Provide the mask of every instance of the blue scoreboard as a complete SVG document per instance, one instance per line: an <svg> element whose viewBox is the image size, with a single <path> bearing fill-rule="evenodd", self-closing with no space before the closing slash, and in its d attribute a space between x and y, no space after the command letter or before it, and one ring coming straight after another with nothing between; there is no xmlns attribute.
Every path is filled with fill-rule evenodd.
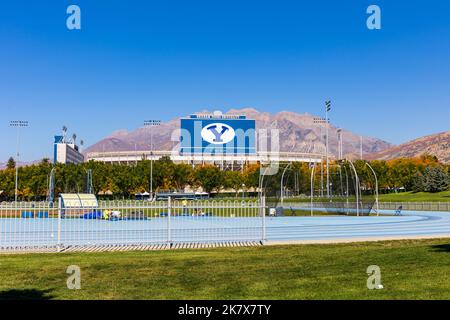
<svg viewBox="0 0 450 320"><path fill-rule="evenodd" d="M181 119L180 127L181 131L180 144L180 154L195 154L199 153L208 154L252 154L256 153L255 132L255 120L248 119L244 116L238 115L224 115L215 113L213 114L196 114L189 117Z"/></svg>

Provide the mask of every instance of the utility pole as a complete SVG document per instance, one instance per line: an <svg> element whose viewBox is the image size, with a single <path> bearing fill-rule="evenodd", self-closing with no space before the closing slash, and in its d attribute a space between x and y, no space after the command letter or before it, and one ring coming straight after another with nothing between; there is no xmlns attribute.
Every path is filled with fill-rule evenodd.
<svg viewBox="0 0 450 320"><path fill-rule="evenodd" d="M323 159L322 157L321 166L321 185L320 196L323 197L324 195L323 191L324 191L323 185L324 179L324 172L323 168L324 169Z"/></svg>
<svg viewBox="0 0 450 320"><path fill-rule="evenodd" d="M342 160L343 159L342 142L342 130L340 127L338 130L337 128L338 142L338 160Z"/></svg>
<svg viewBox="0 0 450 320"><path fill-rule="evenodd" d="M284 193L283 186L284 176L286 172L286 170L292 165L291 161L285 168L282 174L280 184L280 195L281 205L283 205L284 197Z"/></svg>
<svg viewBox="0 0 450 320"><path fill-rule="evenodd" d="M311 169L311 177L310 181L311 183L310 187L310 191L311 209L311 216L313 216L313 210L314 192L314 179L315 163L314 163Z"/></svg>
<svg viewBox="0 0 450 320"><path fill-rule="evenodd" d="M158 126L161 124L161 120L145 120L144 122L144 126L149 126L150 128L150 197L154 198L153 197L153 132L152 127L154 126Z"/></svg>
<svg viewBox="0 0 450 320"><path fill-rule="evenodd" d="M325 104L325 110L326 130L326 184L327 198L331 197L330 196L329 167L329 122L328 113L331 109L331 101L326 101Z"/></svg>
<svg viewBox="0 0 450 320"><path fill-rule="evenodd" d="M313 121L314 124L319 124L320 126L320 142L324 141L323 140L323 139L327 140L326 138L327 136L325 135L324 137L323 132L323 123L324 125L327 121L326 119L322 118L314 118ZM320 196L323 197L323 182L324 176L323 167L324 163L324 159L323 155L321 159L322 159L320 167L321 175L321 181ZM326 144L327 144L326 140L325 143Z"/></svg>
<svg viewBox="0 0 450 320"><path fill-rule="evenodd" d="M18 168L20 156L20 128L27 127L29 125L28 121L20 120L12 120L14 121L10 121L10 127L16 127L17 129L17 151L16 155L15 174L15 202L17 202L18 198Z"/></svg>
<svg viewBox="0 0 450 320"><path fill-rule="evenodd" d="M364 159L363 158L363 138L364 137L360 136L360 160Z"/></svg>

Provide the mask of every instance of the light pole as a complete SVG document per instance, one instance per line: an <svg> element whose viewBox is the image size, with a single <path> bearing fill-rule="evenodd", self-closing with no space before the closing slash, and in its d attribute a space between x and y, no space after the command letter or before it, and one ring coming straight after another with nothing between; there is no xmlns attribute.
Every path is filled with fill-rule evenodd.
<svg viewBox="0 0 450 320"><path fill-rule="evenodd" d="M311 176L311 196L310 194L311 202L311 216L313 216L313 203L314 187L314 176L315 166L315 162L312 167Z"/></svg>
<svg viewBox="0 0 450 320"><path fill-rule="evenodd" d="M372 166L367 162L364 163L369 167L373 174L375 178L375 186L376 202L376 206L377 216L379 216L379 198L378 185L378 181L377 176Z"/></svg>
<svg viewBox="0 0 450 320"><path fill-rule="evenodd" d="M342 143L342 130L340 127L337 131L338 139L338 160L341 160L343 158Z"/></svg>
<svg viewBox="0 0 450 320"><path fill-rule="evenodd" d="M329 122L328 113L331 109L331 101L326 101L325 104L325 110L326 130L326 184L327 196L329 199L330 195L329 174Z"/></svg>
<svg viewBox="0 0 450 320"><path fill-rule="evenodd" d="M358 177L356 169L351 161L348 161L355 174L355 182L356 200L356 212L358 217L359 215L359 194L360 188L359 181L359 177Z"/></svg>
<svg viewBox="0 0 450 320"><path fill-rule="evenodd" d="M280 195L281 205L283 205L284 195L283 188L283 184L284 176L286 172L286 170L290 167L292 163L289 163L285 168L282 174L281 180L280 185L281 183L280 191Z"/></svg>
<svg viewBox="0 0 450 320"><path fill-rule="evenodd" d="M153 197L153 132L152 127L154 126L158 126L161 124L161 120L146 120L145 119L144 124L145 127L149 126L150 128L150 197L154 198Z"/></svg>
<svg viewBox="0 0 450 320"><path fill-rule="evenodd" d="M28 121L20 120L12 120L14 121L10 121L10 127L16 127L17 129L17 152L16 156L15 173L15 202L17 202L18 196L18 168L20 153L19 149L20 145L20 128L27 127L29 125Z"/></svg>
<svg viewBox="0 0 450 320"><path fill-rule="evenodd" d="M364 159L363 158L363 138L364 137L360 136L360 160Z"/></svg>
<svg viewBox="0 0 450 320"><path fill-rule="evenodd" d="M325 140L326 140L326 134L324 137L323 133L322 128L323 130L323 123L324 125L327 121L326 119L320 118L313 118L313 123L316 124L320 124L320 141L322 142L325 137ZM321 169L321 181L320 196L323 197L323 159L324 159L322 154ZM325 141L325 144L327 144L326 141Z"/></svg>
<svg viewBox="0 0 450 320"><path fill-rule="evenodd" d="M242 202L244 202L245 196L245 190L244 192L245 188L245 184L242 184Z"/></svg>

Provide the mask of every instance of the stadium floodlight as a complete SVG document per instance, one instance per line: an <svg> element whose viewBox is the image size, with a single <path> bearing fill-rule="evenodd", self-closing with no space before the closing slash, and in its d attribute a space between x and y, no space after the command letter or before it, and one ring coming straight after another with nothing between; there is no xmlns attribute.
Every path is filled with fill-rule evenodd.
<svg viewBox="0 0 450 320"><path fill-rule="evenodd" d="M22 120L14 120L10 121L10 127L14 127L17 128L17 152L16 156L15 175L15 202L17 202L18 194L18 169L20 154L19 148L20 146L20 128L28 127L29 123L28 121Z"/></svg>
<svg viewBox="0 0 450 320"><path fill-rule="evenodd" d="M68 130L67 126L63 125L62 129L63 135L63 141L61 142L65 143L66 141L67 130Z"/></svg>
<svg viewBox="0 0 450 320"><path fill-rule="evenodd" d="M161 120L144 120L144 126L146 127L150 127L150 175L150 196L153 197L153 132L152 127L154 126L158 126L161 124Z"/></svg>
<svg viewBox="0 0 450 320"><path fill-rule="evenodd" d="M315 124L319 124L320 126L320 141L326 140L326 135L323 135L322 131L323 129L323 125L328 123L329 121L329 120L322 118L315 117L314 119L313 117L313 123ZM320 196L323 197L323 159L322 157L321 168L321 181Z"/></svg>

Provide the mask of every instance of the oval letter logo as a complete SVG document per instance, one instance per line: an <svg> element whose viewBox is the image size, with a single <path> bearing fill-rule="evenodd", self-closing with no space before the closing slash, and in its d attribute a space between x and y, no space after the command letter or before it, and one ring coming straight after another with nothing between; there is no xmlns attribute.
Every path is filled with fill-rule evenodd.
<svg viewBox="0 0 450 320"><path fill-rule="evenodd" d="M213 123L207 125L202 129L201 134L202 138L209 143L214 144L225 144L233 140L235 136L235 132L233 128L227 124L221 123Z"/></svg>

